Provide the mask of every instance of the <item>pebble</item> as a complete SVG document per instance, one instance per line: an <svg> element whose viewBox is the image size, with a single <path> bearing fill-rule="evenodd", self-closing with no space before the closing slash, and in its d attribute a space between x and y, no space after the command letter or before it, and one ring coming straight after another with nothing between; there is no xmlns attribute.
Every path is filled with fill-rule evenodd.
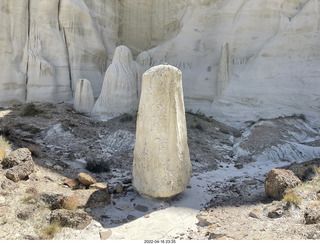
<svg viewBox="0 0 320 244"><path fill-rule="evenodd" d="M128 215L127 218L129 221L132 221L136 219L137 218L133 215Z"/></svg>
<svg viewBox="0 0 320 244"><path fill-rule="evenodd" d="M257 208L254 208L249 214L250 217L259 219L262 212L262 210Z"/></svg>
<svg viewBox="0 0 320 244"><path fill-rule="evenodd" d="M6 201L5 197L1 196L0 197L0 206L4 205Z"/></svg>
<svg viewBox="0 0 320 244"><path fill-rule="evenodd" d="M253 180L244 180L243 183L245 183L247 185L253 185L257 184L257 181Z"/></svg>
<svg viewBox="0 0 320 244"><path fill-rule="evenodd" d="M122 193L123 192L123 188L122 184L118 183L116 185L116 192L118 193Z"/></svg>
<svg viewBox="0 0 320 244"><path fill-rule="evenodd" d="M147 212L149 210L148 207L141 205L136 205L135 208L137 211L143 212Z"/></svg>
<svg viewBox="0 0 320 244"><path fill-rule="evenodd" d="M116 208L122 211L123 211L129 208L129 206L127 205L119 205L121 206L117 206Z"/></svg>
<svg viewBox="0 0 320 244"><path fill-rule="evenodd" d="M100 233L100 239L103 240L107 240L112 235L112 231L111 230L108 230L104 231L100 231L99 235Z"/></svg>

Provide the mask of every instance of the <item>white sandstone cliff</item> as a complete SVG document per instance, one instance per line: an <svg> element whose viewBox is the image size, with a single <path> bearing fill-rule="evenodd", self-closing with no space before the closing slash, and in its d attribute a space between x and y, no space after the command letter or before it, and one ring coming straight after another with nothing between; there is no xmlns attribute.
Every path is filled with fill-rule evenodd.
<svg viewBox="0 0 320 244"><path fill-rule="evenodd" d="M154 0L102 0L1 0L0 5L1 32L0 37L0 104L7 104L14 100L24 101L72 101L77 80L83 78L91 80L95 98L99 96L105 73L112 60L116 46L126 45L135 56L142 52L147 51L151 58L151 66L166 62L177 67L182 71L184 86L185 104L187 110L200 111L222 121L236 125L245 120L251 120L303 113L320 126L319 114L320 88L319 80L320 72L320 0L176 0L172 1ZM228 42L230 68L226 79L225 66L221 65L223 60L221 46Z"/></svg>

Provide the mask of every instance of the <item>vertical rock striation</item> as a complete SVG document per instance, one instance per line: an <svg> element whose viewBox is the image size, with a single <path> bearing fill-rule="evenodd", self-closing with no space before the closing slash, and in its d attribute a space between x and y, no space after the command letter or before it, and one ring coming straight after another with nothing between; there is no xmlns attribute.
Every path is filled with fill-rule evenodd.
<svg viewBox="0 0 320 244"><path fill-rule="evenodd" d="M92 110L92 117L99 117L104 116L111 117L126 113L132 113L136 111L138 106L137 83L137 65L133 59L131 52L127 47L123 46L118 46L115 51L112 63L108 68L105 74L104 82L102 88L101 93Z"/></svg>
<svg viewBox="0 0 320 244"><path fill-rule="evenodd" d="M187 134L184 103L183 100L182 77L181 71L174 67L169 65L159 65L148 70L143 76L142 89L137 122L136 141L134 151L133 174L133 186L140 194L155 198L166 198L171 197L183 191L188 184L191 176L191 166L187 141Z"/></svg>
<svg viewBox="0 0 320 244"><path fill-rule="evenodd" d="M77 83L74 101L74 106L75 110L81 113L88 114L90 114L92 107L93 109L94 103L94 97L93 92L90 81L86 79L79 79Z"/></svg>

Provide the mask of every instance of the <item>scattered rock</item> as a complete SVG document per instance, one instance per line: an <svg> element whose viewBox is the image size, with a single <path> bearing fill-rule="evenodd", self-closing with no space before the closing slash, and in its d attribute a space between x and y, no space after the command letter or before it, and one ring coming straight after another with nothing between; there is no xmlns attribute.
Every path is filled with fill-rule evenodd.
<svg viewBox="0 0 320 244"><path fill-rule="evenodd" d="M141 205L136 205L135 208L137 211L143 212L147 212L149 210L148 207Z"/></svg>
<svg viewBox="0 0 320 244"><path fill-rule="evenodd" d="M234 167L237 167L235 168L240 169L244 167L243 164L239 163L235 164Z"/></svg>
<svg viewBox="0 0 320 244"><path fill-rule="evenodd" d="M100 231L99 235L100 233L100 239L102 240L106 240L112 235L112 231L111 230L108 230L104 231Z"/></svg>
<svg viewBox="0 0 320 244"><path fill-rule="evenodd" d="M301 180L304 181L306 181L312 178L315 174L315 173L314 169L320 167L320 159L318 158L319 159L315 159L308 161L300 163L294 163L292 164L288 167L285 168L294 172L293 173Z"/></svg>
<svg viewBox="0 0 320 244"><path fill-rule="evenodd" d="M123 211L129 208L129 205L120 205L116 207L118 209L122 211Z"/></svg>
<svg viewBox="0 0 320 244"><path fill-rule="evenodd" d="M108 184L106 183L95 183L91 185L90 184L90 189L93 189L106 190L108 189Z"/></svg>
<svg viewBox="0 0 320 244"><path fill-rule="evenodd" d="M63 208L65 202L67 198L67 196L65 196L62 194L50 192L45 192L40 194L40 199L46 203L50 208L52 210Z"/></svg>
<svg viewBox="0 0 320 244"><path fill-rule="evenodd" d="M72 197L77 200L78 207L82 208L87 207L92 207L104 205L110 203L110 196L107 190L100 190L91 189L87 190L76 190L71 197Z"/></svg>
<svg viewBox="0 0 320 244"><path fill-rule="evenodd" d="M4 179L2 183L1 184L1 188L4 190L12 190L18 187L17 185L10 180L8 179Z"/></svg>
<svg viewBox="0 0 320 244"><path fill-rule="evenodd" d="M34 163L32 158L31 153L28 148L22 148L17 150L16 150L8 154L2 162L3 167L7 169L8 169L5 174L7 178L15 182L28 179L29 175L34 172Z"/></svg>
<svg viewBox="0 0 320 244"><path fill-rule="evenodd" d="M58 171L63 171L64 169L62 166L58 165L54 165L53 168L54 169Z"/></svg>
<svg viewBox="0 0 320 244"><path fill-rule="evenodd" d="M280 169L273 169L267 174L266 179L264 184L265 188L265 191L267 196L272 198L281 199L283 196L285 190L299 185L302 183L298 177L290 170Z"/></svg>
<svg viewBox="0 0 320 244"><path fill-rule="evenodd" d="M93 177L88 174L84 173L79 173L78 176L79 181L83 184L87 186L89 186L95 183L97 183L97 182Z"/></svg>
<svg viewBox="0 0 320 244"><path fill-rule="evenodd" d="M92 217L88 215L85 211L81 210L75 210L77 211L62 209L58 209L53 211L52 211L50 215L50 222L52 223L56 222L60 224L63 227L68 227L78 229L83 229L87 227L91 222L92 221Z"/></svg>
<svg viewBox="0 0 320 244"><path fill-rule="evenodd" d="M207 214L201 212L197 214L196 217L198 220L200 225L204 226L208 226L214 223L208 221L207 218Z"/></svg>
<svg viewBox="0 0 320 244"><path fill-rule="evenodd" d="M4 196L0 196L0 206L6 205L5 204L6 200Z"/></svg>
<svg viewBox="0 0 320 244"><path fill-rule="evenodd" d="M136 219L137 218L133 215L128 215L127 218L129 221L132 221Z"/></svg>
<svg viewBox="0 0 320 244"><path fill-rule="evenodd" d="M9 207L5 206L0 206L0 217L4 216L9 210Z"/></svg>
<svg viewBox="0 0 320 244"><path fill-rule="evenodd" d="M281 207L277 207L268 212L268 217L271 218L279 218L283 216L284 212L283 208Z"/></svg>
<svg viewBox="0 0 320 244"><path fill-rule="evenodd" d="M122 193L123 191L123 187L121 183L117 183L116 186L115 191L116 189L116 193Z"/></svg>
<svg viewBox="0 0 320 244"><path fill-rule="evenodd" d="M22 165L31 161L33 161L32 158L31 153L28 148L20 148L20 149L10 152L4 159L2 162L2 164L5 169L12 168L12 167Z"/></svg>
<svg viewBox="0 0 320 244"><path fill-rule="evenodd" d="M261 216L262 210L257 208L255 208L251 211L250 211L249 215L250 217L259 219Z"/></svg>
<svg viewBox="0 0 320 244"><path fill-rule="evenodd" d="M36 207L34 206L30 207L29 207L25 209L21 210L17 213L17 217L20 219L26 220L30 218L36 209Z"/></svg>
<svg viewBox="0 0 320 244"><path fill-rule="evenodd" d="M316 224L320 223L320 206L315 206L317 207L310 208L305 211L304 216L306 224Z"/></svg>
<svg viewBox="0 0 320 244"><path fill-rule="evenodd" d="M72 179L66 178L68 179L64 180L63 184L64 184L70 187L70 188L74 188L78 186L80 183L79 179Z"/></svg>
<svg viewBox="0 0 320 244"><path fill-rule="evenodd" d="M257 181L255 180L244 180L243 183L247 185L253 185L257 184Z"/></svg>

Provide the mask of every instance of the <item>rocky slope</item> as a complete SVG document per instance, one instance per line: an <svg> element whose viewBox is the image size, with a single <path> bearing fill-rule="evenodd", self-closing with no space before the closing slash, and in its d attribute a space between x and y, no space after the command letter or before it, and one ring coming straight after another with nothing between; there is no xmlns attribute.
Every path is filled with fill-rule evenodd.
<svg viewBox="0 0 320 244"><path fill-rule="evenodd" d="M95 97L100 95L104 74L111 62L116 46L127 45L135 56L144 51L148 52L151 57L149 66L165 62L173 65L182 70L183 76L186 109L194 112L199 110L208 115L213 115L218 120L231 123L236 126L241 126L245 120L252 120L289 116L295 113L303 113L316 124L320 123L317 117L319 110L319 48L319 14L320 4L318 0L227 0L178 0L172 1L150 0L109 0L105 1L95 0L27 0L3 0L0 4L1 33L0 44L1 53L0 58L0 104L6 104L13 100L24 101L73 101L77 79L87 79L91 82Z"/></svg>
<svg viewBox="0 0 320 244"><path fill-rule="evenodd" d="M290 169L304 180L311 180L309 176L304 179L304 172L314 172L309 170L304 170L302 162L320 156L318 150L320 146L319 131L311 127L309 122L300 117L287 117L250 124L243 130L236 129L199 114L187 114L188 141L192 166L192 175L189 185L182 193L171 199L161 200L143 198L132 188L132 173L133 151L135 140L135 116L126 115L104 122L95 120L74 111L70 105L45 103L47 104L19 105L0 109L0 148L5 149L6 154L15 149L28 147L33 154L34 170L27 179L15 183L6 178L7 169L0 163L0 239L38 239L42 238L69 239L194 239L319 239L319 223L309 222L314 214L311 210L319 204L319 178L314 178L311 185L303 184L295 192L301 199L301 204L288 204L284 201L267 198L264 189L264 181L268 172L275 167L282 167L297 161ZM96 189L89 189L81 184L72 189L72 185L82 172L92 175L98 183L108 184L108 192L95 193ZM66 227L57 229L49 223L55 219L60 219ZM66 206L67 201L73 195L78 200ZM3 158L3 151L0 150L0 162ZM83 210L69 210L78 206Z"/></svg>

